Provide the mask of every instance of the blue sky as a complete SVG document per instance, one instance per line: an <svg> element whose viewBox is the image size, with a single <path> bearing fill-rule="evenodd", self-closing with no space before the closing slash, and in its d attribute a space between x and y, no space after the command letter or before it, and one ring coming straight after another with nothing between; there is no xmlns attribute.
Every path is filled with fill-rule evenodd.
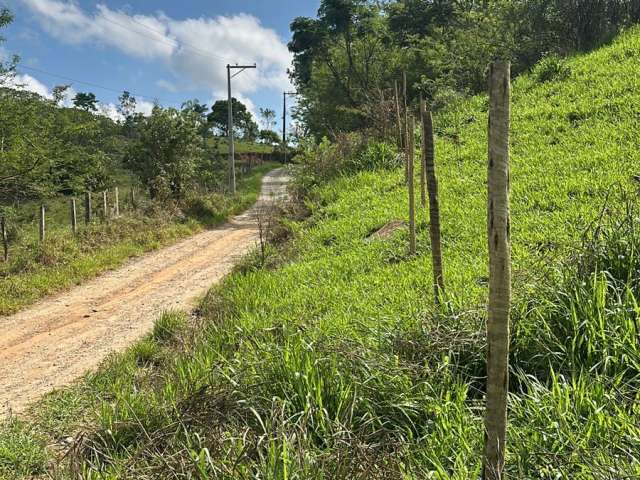
<svg viewBox="0 0 640 480"><path fill-rule="evenodd" d="M314 16L320 0L186 0L134 1L4 0L15 15L15 22L0 33L7 40L0 53L21 55L18 81L25 87L47 96L52 86L71 83L73 91L93 91L104 105L105 111L110 111L117 100L118 93L77 82L82 81L119 91L126 90L146 96L138 98L141 111L148 110L154 98L166 106L177 106L186 99L195 98L210 105L214 99L226 98L226 64L238 62L257 63L259 69L242 73L233 82L234 96L244 100L255 113L261 107L271 107L281 116L282 90L290 88L286 72L292 58L285 47L290 38L289 25L295 16ZM55 77L44 72L71 78L76 82Z"/></svg>

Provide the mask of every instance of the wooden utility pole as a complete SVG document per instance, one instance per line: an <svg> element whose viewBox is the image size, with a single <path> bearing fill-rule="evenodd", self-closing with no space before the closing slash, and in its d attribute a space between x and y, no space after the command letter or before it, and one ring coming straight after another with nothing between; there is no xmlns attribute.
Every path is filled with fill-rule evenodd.
<svg viewBox="0 0 640 480"><path fill-rule="evenodd" d="M0 233L2 238L3 248L4 255L3 256L4 262L8 262L9 258L9 252L6 217L2 216L0 219Z"/></svg>
<svg viewBox="0 0 640 480"><path fill-rule="evenodd" d="M92 207L91 196L91 192L86 192L85 195L85 224L89 225L91 223L92 219Z"/></svg>
<svg viewBox="0 0 640 480"><path fill-rule="evenodd" d="M45 205L41 205L40 207L39 218L39 239L42 243L45 239L46 230L45 219Z"/></svg>
<svg viewBox="0 0 640 480"><path fill-rule="evenodd" d="M77 232L77 217L76 200L74 196L70 201L70 213L71 225L72 233L75 235Z"/></svg>
<svg viewBox="0 0 640 480"><path fill-rule="evenodd" d="M414 134L415 124L413 116L409 116L407 123L407 150L405 155L408 174L409 212L409 234L410 244L409 253L413 256L416 252L416 235L415 212L414 172Z"/></svg>
<svg viewBox="0 0 640 480"><path fill-rule="evenodd" d="M435 146L433 126L431 111L426 101L422 100L421 105L422 133L422 162L429 201L429 220L432 262L434 281L434 296L436 305L439 305L441 296L444 294L445 288L444 275L442 261L440 216L438 192L438 185L435 164Z"/></svg>
<svg viewBox="0 0 640 480"><path fill-rule="evenodd" d="M488 238L489 260L489 297L487 327L487 374L485 428L485 442L483 464L483 480L503 480L505 456L507 417L508 371L511 287L510 228L509 196L510 182L509 149L510 107L510 64L506 62L494 62L490 69L488 175Z"/></svg>

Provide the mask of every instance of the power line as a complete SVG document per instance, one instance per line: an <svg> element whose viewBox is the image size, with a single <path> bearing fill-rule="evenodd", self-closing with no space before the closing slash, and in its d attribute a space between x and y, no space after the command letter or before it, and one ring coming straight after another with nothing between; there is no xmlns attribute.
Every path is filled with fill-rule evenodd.
<svg viewBox="0 0 640 480"><path fill-rule="evenodd" d="M178 105L180 105L184 102L159 98L155 96L137 93L124 89L120 90L94 83L85 81L62 75L57 74L33 67L23 66L19 66L18 70L22 69L31 71L58 78L63 80L80 84L120 94L124 91L128 91L132 96L159 102Z"/></svg>
<svg viewBox="0 0 640 480"><path fill-rule="evenodd" d="M190 49L199 54L205 57L218 59L229 63L229 59L219 56L188 43L171 38L164 40L167 38L165 33L154 29L136 20L132 17L127 17L130 21L140 26L149 31L161 36L163 38L151 37L137 30L131 29L127 26L121 23L115 21L104 16L100 17L106 21L116 25L124 29L156 41L172 46L176 46Z"/></svg>

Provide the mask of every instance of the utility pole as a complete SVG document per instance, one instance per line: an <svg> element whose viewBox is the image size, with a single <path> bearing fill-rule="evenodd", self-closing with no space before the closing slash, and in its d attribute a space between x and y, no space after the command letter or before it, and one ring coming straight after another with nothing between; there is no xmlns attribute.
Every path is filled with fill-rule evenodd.
<svg viewBox="0 0 640 480"><path fill-rule="evenodd" d="M286 116L287 108L286 99L287 95L291 96L298 95L298 92L288 92L284 91L283 94L283 114L282 121L283 119L282 133L282 137L284 152L284 163L287 164L287 151L286 130Z"/></svg>
<svg viewBox="0 0 640 480"><path fill-rule="evenodd" d="M230 191L233 196L236 192L235 163L234 135L233 132L233 115L232 100L231 79L247 69L253 69L257 68L256 64L252 65L233 65L227 64L228 92L228 136L229 158L229 181ZM239 71L232 75L231 74L231 69L238 69Z"/></svg>

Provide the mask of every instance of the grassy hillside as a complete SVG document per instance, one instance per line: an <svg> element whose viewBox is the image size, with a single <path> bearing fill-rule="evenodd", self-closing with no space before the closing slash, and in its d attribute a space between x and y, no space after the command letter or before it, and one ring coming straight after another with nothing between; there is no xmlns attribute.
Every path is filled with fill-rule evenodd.
<svg viewBox="0 0 640 480"><path fill-rule="evenodd" d="M278 269L244 268L206 298L196 327L177 334L179 322L163 317L153 335L77 386L46 398L30 423L8 422L0 439L0 472L43 473L47 460L44 442L77 431L79 417L85 432L67 461L87 478L262 478L274 479L393 478L477 479L481 470L486 279L486 97L477 97L436 118L445 272L450 301L441 311L433 308L428 233L422 210L417 257L408 257L406 231L385 240L368 240L369 235L392 219L406 218L406 194L400 170L365 172L333 180L311 192L311 218L292 225L295 237ZM564 62L549 60L514 84L512 152L512 204L514 272L513 347L507 461L510 478L553 479L615 479L640 477L640 356L638 314L640 272L636 174L640 173L638 134L640 130L640 32L636 28L597 52Z"/></svg>

